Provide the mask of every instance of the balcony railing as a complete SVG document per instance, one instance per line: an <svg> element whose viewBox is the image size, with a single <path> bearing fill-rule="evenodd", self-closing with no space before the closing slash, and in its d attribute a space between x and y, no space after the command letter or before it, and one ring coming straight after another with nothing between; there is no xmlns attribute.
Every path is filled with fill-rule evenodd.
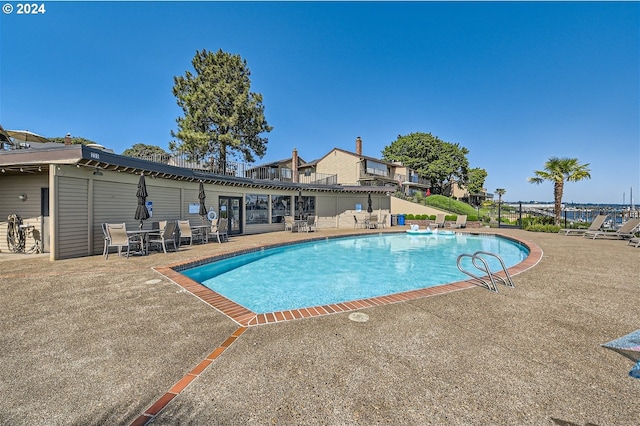
<svg viewBox="0 0 640 426"><path fill-rule="evenodd" d="M293 170L288 168L258 167L251 167L246 173L246 177L253 179L292 182L294 182L293 177ZM298 183L318 185L333 185L337 184L337 175L336 175L305 171L306 172L298 172Z"/></svg>
<svg viewBox="0 0 640 426"><path fill-rule="evenodd" d="M395 174L394 179L399 182L409 182L411 183L423 185L430 186L430 181L427 179L414 176L412 176L409 180L406 175L400 174Z"/></svg>
<svg viewBox="0 0 640 426"><path fill-rule="evenodd" d="M293 170L288 168L260 167L251 166L250 164L232 161L221 162L219 161L197 161L189 160L187 155L155 154L135 157L145 160L193 170L203 172L261 180L293 182ZM337 184L337 175L312 172L298 172L298 182L301 183L317 185L333 185Z"/></svg>

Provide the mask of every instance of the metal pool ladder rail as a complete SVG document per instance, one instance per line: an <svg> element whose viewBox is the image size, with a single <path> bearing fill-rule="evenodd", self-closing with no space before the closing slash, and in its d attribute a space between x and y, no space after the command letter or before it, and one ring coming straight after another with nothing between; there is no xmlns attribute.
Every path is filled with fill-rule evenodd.
<svg viewBox="0 0 640 426"><path fill-rule="evenodd" d="M465 253L458 256L457 261L457 266L460 271L479 281L491 291L498 292L496 283L496 279L500 281L509 288L516 288L507 269L502 258L498 255L494 253L483 251L477 251L472 254L467 254ZM486 260L482 256L488 256L496 258L500 263L505 276L504 278L491 271L491 270ZM467 258L471 258L473 266L477 269L487 274L489 281L463 268L461 264L462 259Z"/></svg>

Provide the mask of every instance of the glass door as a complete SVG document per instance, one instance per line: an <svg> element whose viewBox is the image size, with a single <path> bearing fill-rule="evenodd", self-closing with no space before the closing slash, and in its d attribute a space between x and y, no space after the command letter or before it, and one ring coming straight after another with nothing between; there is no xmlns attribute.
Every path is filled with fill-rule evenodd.
<svg viewBox="0 0 640 426"><path fill-rule="evenodd" d="M235 234L242 234L242 197L229 197L219 196L219 215L220 220L227 220L228 228L228 232L230 235Z"/></svg>

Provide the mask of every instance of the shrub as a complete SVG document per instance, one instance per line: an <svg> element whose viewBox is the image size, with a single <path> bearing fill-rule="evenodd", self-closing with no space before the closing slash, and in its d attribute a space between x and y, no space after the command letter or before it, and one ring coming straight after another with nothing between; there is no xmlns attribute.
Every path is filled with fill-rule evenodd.
<svg viewBox="0 0 640 426"><path fill-rule="evenodd" d="M406 216L406 220L414 220L415 218L414 214L407 214Z"/></svg>
<svg viewBox="0 0 640 426"><path fill-rule="evenodd" d="M532 224L525 228L526 231L537 232L557 233L561 230L560 226L545 224Z"/></svg>
<svg viewBox="0 0 640 426"><path fill-rule="evenodd" d="M523 227L525 230L528 226L533 225L553 225L554 223L554 219L553 217L545 216L533 216L529 217L523 217L522 220Z"/></svg>
<svg viewBox="0 0 640 426"><path fill-rule="evenodd" d="M427 218L429 218L429 220L434 220L436 219L436 215L431 215Z"/></svg>
<svg viewBox="0 0 640 426"><path fill-rule="evenodd" d="M456 221L457 219L457 215L445 215L445 221Z"/></svg>
<svg viewBox="0 0 640 426"><path fill-rule="evenodd" d="M471 222L477 221L479 220L477 216L475 215L468 215L467 220L469 221L473 221Z"/></svg>

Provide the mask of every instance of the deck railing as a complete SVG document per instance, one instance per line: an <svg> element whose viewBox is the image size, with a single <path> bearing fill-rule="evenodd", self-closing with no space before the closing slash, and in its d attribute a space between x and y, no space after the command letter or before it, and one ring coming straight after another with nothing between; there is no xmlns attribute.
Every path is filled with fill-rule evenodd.
<svg viewBox="0 0 640 426"><path fill-rule="evenodd" d="M258 166L253 166L246 163L231 161L198 161L190 160L187 154L156 154L140 156L135 157L145 160L198 171L259 180L294 182L293 175L293 170L289 168L282 168ZM304 171L298 173L298 183L318 185L337 185L337 175Z"/></svg>

